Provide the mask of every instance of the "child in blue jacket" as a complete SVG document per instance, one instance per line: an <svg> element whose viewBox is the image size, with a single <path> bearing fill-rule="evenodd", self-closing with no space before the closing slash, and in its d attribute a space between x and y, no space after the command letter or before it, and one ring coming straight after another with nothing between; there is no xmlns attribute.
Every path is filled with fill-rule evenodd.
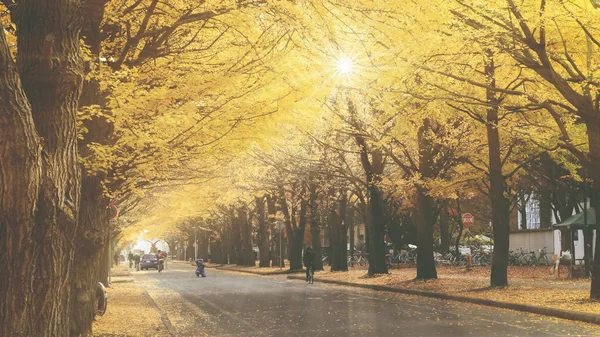
<svg viewBox="0 0 600 337"><path fill-rule="evenodd" d="M201 274L203 276L201 277L206 277L205 271L204 270L206 265L203 261L203 259L199 259L195 261L197 268L195 272L195 273L198 278Z"/></svg>

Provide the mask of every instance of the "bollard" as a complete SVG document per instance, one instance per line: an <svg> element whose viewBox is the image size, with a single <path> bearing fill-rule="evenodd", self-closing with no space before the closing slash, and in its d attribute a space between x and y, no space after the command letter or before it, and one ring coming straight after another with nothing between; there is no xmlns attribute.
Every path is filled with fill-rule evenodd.
<svg viewBox="0 0 600 337"><path fill-rule="evenodd" d="M470 252L466 254L466 269L467 271L471 271L472 269L472 256Z"/></svg>

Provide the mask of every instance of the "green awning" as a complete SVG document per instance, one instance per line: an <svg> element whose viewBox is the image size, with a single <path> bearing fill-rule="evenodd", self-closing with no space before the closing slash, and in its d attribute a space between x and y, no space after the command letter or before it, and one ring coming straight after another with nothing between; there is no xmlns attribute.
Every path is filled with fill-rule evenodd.
<svg viewBox="0 0 600 337"><path fill-rule="evenodd" d="M594 208L589 208L585 211L577 214L571 217L559 224L556 224L551 227L554 229L568 229L570 228L574 230L581 229L590 229L588 228L595 229L596 227L596 219L595 212ZM587 214L587 218L586 220L585 214Z"/></svg>

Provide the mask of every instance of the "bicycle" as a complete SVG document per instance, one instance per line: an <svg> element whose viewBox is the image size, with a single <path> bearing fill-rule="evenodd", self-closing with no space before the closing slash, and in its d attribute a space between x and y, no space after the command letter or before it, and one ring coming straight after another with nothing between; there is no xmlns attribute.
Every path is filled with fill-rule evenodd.
<svg viewBox="0 0 600 337"><path fill-rule="evenodd" d="M96 316L103 316L107 310L108 296L104 286L101 282L97 282L95 290L95 297L93 303L93 308L94 320Z"/></svg>
<svg viewBox="0 0 600 337"><path fill-rule="evenodd" d="M158 266L157 268L159 273L161 273L164 268L164 260L162 259L161 258L158 262Z"/></svg>

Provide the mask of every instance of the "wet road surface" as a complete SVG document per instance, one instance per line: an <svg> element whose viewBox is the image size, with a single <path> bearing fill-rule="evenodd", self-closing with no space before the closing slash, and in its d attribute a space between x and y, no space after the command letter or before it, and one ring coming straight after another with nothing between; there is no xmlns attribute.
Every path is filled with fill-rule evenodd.
<svg viewBox="0 0 600 337"><path fill-rule="evenodd" d="M283 277L266 277L211 269L207 269L208 278L195 278L194 267L181 263L171 263L168 270L161 274L154 271L134 273L135 283L145 289L166 317L175 336L280 336L285 337L308 336L397 336L410 337L447 336L451 337L466 336L600 336L600 327L591 325L518 312L456 302L319 284L309 285L301 281L287 280Z"/></svg>

